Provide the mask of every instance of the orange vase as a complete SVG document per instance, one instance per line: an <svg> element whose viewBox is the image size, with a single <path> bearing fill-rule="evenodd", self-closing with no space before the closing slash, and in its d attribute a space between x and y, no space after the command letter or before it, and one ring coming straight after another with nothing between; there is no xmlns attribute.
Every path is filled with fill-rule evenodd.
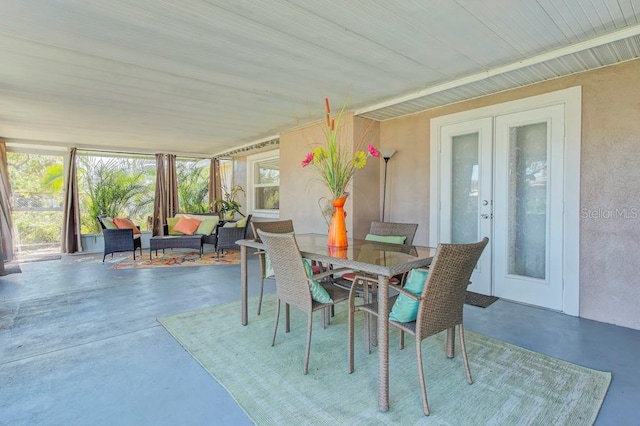
<svg viewBox="0 0 640 426"><path fill-rule="evenodd" d="M347 235L344 206L347 197L346 195L333 200L334 213L330 221L328 239L328 246L337 248L346 247L348 246Z"/></svg>

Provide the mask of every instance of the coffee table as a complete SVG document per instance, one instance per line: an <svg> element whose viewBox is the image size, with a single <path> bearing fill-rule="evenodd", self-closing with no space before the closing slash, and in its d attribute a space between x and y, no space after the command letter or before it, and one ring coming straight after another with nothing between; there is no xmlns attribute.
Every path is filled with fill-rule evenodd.
<svg viewBox="0 0 640 426"><path fill-rule="evenodd" d="M157 250L159 249L174 248L189 248L198 249L201 257L202 255L202 251L203 243L201 235L186 235L182 236L153 236L150 240L150 260L154 249L157 256Z"/></svg>

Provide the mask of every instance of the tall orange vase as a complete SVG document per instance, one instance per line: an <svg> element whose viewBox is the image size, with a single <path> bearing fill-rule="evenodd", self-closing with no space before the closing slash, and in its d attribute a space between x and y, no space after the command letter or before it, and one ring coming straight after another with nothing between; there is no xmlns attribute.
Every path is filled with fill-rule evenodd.
<svg viewBox="0 0 640 426"><path fill-rule="evenodd" d="M343 196L333 200L334 213L330 221L328 239L328 247L340 248L348 246L347 234L344 205L348 196Z"/></svg>

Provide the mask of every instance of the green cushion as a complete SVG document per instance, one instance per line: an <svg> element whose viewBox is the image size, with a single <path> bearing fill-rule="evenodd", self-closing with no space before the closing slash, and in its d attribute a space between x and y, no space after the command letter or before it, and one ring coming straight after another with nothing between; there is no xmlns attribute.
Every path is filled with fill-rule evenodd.
<svg viewBox="0 0 640 426"><path fill-rule="evenodd" d="M419 301L414 300L403 294L399 294L392 308L389 319L398 322L411 322L416 320L419 306ZM410 271L404 288L413 294L420 295L422 292L427 278L428 270L424 269L415 269Z"/></svg>
<svg viewBox="0 0 640 426"><path fill-rule="evenodd" d="M270 258L267 253L264 253L265 269L265 278L274 276L275 274Z"/></svg>
<svg viewBox="0 0 640 426"><path fill-rule="evenodd" d="M182 233L174 230L174 229L181 217L173 217L171 218L167 218L168 232L169 235L185 235Z"/></svg>
<svg viewBox="0 0 640 426"><path fill-rule="evenodd" d="M367 234L364 240L379 242L397 244L404 244L406 239L406 236L386 236L371 234Z"/></svg>
<svg viewBox="0 0 640 426"><path fill-rule="evenodd" d="M110 217L103 217L101 220L103 224L106 229L119 229L114 223L112 218Z"/></svg>
<svg viewBox="0 0 640 426"><path fill-rule="evenodd" d="M333 301L324 287L317 281L313 281L310 285L312 299L320 303L333 303ZM303 259L304 266L308 277L312 277L313 273L311 263L308 259Z"/></svg>
<svg viewBox="0 0 640 426"><path fill-rule="evenodd" d="M195 233L197 235L206 235L204 236L210 235L214 232L219 221L219 217L213 216L203 220L197 229Z"/></svg>
<svg viewBox="0 0 640 426"><path fill-rule="evenodd" d="M235 222L237 228L242 228L246 227L248 219L249 218L245 217L244 218L239 220Z"/></svg>

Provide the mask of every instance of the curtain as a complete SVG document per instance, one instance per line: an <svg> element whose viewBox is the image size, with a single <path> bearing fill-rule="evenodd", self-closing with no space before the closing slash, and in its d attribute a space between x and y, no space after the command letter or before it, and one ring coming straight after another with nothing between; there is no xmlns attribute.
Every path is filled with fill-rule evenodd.
<svg viewBox="0 0 640 426"><path fill-rule="evenodd" d="M77 148L70 148L68 154L67 163L67 167L65 171L65 196L64 205L63 232L61 246L62 253L66 253L83 252L81 241L80 214L76 164Z"/></svg>
<svg viewBox="0 0 640 426"><path fill-rule="evenodd" d="M2 261L6 260L8 261L12 260L14 256L13 245L13 223L11 213L11 194L12 194L9 175L5 141L0 140L0 234L1 238L0 245L1 250L0 257L0 264L4 266Z"/></svg>
<svg viewBox="0 0 640 426"><path fill-rule="evenodd" d="M167 166L166 191L167 217L172 217L179 212L178 195L176 160L176 156L172 154L166 154Z"/></svg>
<svg viewBox="0 0 640 426"><path fill-rule="evenodd" d="M209 194L209 205L212 209L211 212L218 212L218 206L214 204L214 200L222 198L222 192L220 175L219 162L218 158L212 158L210 164Z"/></svg>
<svg viewBox="0 0 640 426"><path fill-rule="evenodd" d="M160 236L164 235L164 226L167 217L166 198L166 178L164 162L165 158L164 154L155 154L156 162L156 183L154 205L154 211L152 231L152 236Z"/></svg>

